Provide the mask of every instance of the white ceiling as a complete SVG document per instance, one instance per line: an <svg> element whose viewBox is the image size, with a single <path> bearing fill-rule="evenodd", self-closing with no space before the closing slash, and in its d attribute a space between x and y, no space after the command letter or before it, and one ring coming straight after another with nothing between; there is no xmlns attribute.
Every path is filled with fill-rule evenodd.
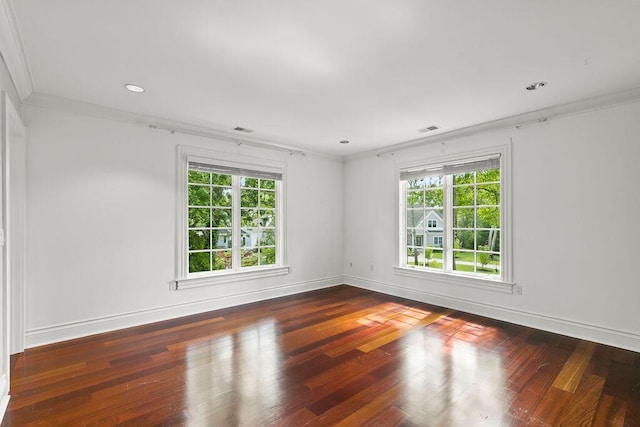
<svg viewBox="0 0 640 427"><path fill-rule="evenodd" d="M255 130L253 137L327 154L349 155L425 137L416 130L433 125L445 132L532 111L640 87L640 0L399 0L320 0L135 0L2 0L12 12L14 31L23 54L33 94L64 98L228 132L238 125ZM147 88L144 94L127 93L122 84L132 82ZM548 86L537 91L527 91L524 86L540 80L548 81Z"/></svg>

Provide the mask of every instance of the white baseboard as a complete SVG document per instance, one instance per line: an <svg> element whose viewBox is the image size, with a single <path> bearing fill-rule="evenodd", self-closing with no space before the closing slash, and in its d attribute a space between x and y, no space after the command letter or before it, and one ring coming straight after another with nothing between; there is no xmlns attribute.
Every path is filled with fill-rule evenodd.
<svg viewBox="0 0 640 427"><path fill-rule="evenodd" d="M607 328L596 325L536 313L528 312L446 295L373 280L350 276L345 276L344 280L346 284L370 290L432 304L467 312L542 330L574 337L630 350L640 353L640 335L632 332Z"/></svg>
<svg viewBox="0 0 640 427"><path fill-rule="evenodd" d="M343 276L335 276L326 278L260 289L255 291L225 295L193 302L151 309L142 310L80 321L33 329L26 331L25 338L25 349L52 343L86 336L185 316L284 296L338 285L343 283Z"/></svg>

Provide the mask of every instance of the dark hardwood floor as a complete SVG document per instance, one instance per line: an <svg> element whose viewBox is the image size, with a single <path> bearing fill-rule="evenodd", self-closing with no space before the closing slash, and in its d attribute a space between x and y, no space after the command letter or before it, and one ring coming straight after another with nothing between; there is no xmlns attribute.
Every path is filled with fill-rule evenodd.
<svg viewBox="0 0 640 427"><path fill-rule="evenodd" d="M640 354L451 310L346 286L327 289L34 348L12 358L11 401L2 426L188 425L193 426L337 425L352 426L559 426L640 426Z"/></svg>

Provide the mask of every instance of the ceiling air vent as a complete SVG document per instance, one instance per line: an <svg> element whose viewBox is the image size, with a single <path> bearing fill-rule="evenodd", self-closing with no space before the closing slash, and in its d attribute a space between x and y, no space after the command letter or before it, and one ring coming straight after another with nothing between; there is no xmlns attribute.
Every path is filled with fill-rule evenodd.
<svg viewBox="0 0 640 427"><path fill-rule="evenodd" d="M247 133L251 133L254 131L251 129L246 128L242 127L239 127L239 126L234 128L235 131Z"/></svg>
<svg viewBox="0 0 640 427"><path fill-rule="evenodd" d="M437 126L429 126L424 128L418 129L418 132L423 133L429 132L432 131L439 129Z"/></svg>

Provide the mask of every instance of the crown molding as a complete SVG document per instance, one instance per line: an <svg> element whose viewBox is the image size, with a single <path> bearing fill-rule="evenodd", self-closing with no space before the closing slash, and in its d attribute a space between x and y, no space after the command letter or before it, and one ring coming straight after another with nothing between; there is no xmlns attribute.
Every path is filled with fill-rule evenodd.
<svg viewBox="0 0 640 427"><path fill-rule="evenodd" d="M58 96L43 94L36 92L23 101L23 105L55 110L130 124L146 127L155 130L189 135L242 145L271 150L289 152L290 155L298 155L324 159L334 161L342 161L342 157L308 150L297 146L282 144L277 141L224 131L204 126L121 110L96 104L88 103Z"/></svg>
<svg viewBox="0 0 640 427"><path fill-rule="evenodd" d="M502 131L510 128L519 129L526 126L544 122L550 119L570 116L613 106L621 104L640 101L640 87L628 90L584 99L568 103L553 106L525 113L448 131L426 137L385 146L381 148L358 153L344 157L345 161L389 154L418 146L432 144L482 133Z"/></svg>
<svg viewBox="0 0 640 427"><path fill-rule="evenodd" d="M19 96L23 100L29 97L34 91L34 87L33 80L23 47L22 41L15 16L15 12L11 0L1 0L0 7L0 51L3 57Z"/></svg>

